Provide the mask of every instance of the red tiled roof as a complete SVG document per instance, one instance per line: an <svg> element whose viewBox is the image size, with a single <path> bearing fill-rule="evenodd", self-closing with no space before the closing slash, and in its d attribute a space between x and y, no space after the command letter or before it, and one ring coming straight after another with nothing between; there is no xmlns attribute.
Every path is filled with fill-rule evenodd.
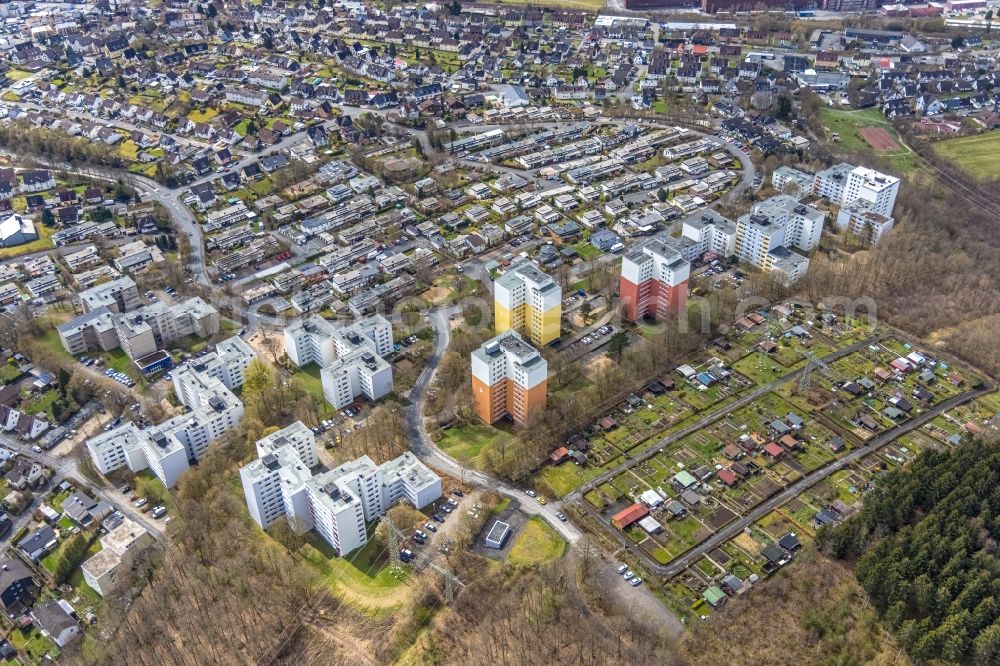
<svg viewBox="0 0 1000 666"><path fill-rule="evenodd" d="M717 475L722 482L727 485L730 486L735 484L737 479L735 473L728 469L724 469L719 471Z"/></svg>
<svg viewBox="0 0 1000 666"><path fill-rule="evenodd" d="M636 503L617 513L611 519L612 523L622 530L646 516L649 512L648 508L641 504Z"/></svg>

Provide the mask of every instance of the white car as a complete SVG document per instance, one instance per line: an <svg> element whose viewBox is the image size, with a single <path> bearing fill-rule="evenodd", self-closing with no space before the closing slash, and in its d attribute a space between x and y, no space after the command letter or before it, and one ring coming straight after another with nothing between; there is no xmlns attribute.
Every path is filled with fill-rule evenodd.
<svg viewBox="0 0 1000 666"><path fill-rule="evenodd" d="M630 570L626 570L623 576L626 580L632 579L636 575Z"/></svg>
<svg viewBox="0 0 1000 666"><path fill-rule="evenodd" d="M637 577L632 578L629 582L633 587L638 586L642 583L642 579L640 577L636 576Z"/></svg>
<svg viewBox="0 0 1000 666"><path fill-rule="evenodd" d="M617 569L618 574L621 575L625 573L628 569L627 565L623 564Z"/></svg>

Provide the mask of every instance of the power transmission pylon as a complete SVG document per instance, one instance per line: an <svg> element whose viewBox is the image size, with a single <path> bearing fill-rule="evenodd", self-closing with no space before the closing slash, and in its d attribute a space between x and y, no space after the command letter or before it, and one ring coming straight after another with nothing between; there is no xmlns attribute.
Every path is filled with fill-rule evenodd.
<svg viewBox="0 0 1000 666"><path fill-rule="evenodd" d="M812 352L803 352L807 361L800 377L799 388L802 391L807 391L811 386L811 374L815 369L820 368L828 370L828 366Z"/></svg>
<svg viewBox="0 0 1000 666"><path fill-rule="evenodd" d="M387 537L389 542L391 559L390 572L395 576L401 575L403 571L403 566L401 558L401 550L402 544L406 537L390 517L387 515L381 519L385 522L388 534Z"/></svg>
<svg viewBox="0 0 1000 666"><path fill-rule="evenodd" d="M444 591L446 604L450 605L454 600L454 587L456 584L466 588L466 584L462 581L450 571L432 562L430 566L437 571L443 576L445 583Z"/></svg>

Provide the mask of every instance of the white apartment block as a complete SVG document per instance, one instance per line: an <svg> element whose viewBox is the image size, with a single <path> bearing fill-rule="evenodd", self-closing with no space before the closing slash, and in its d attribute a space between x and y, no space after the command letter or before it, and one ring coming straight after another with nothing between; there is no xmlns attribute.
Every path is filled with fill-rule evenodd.
<svg viewBox="0 0 1000 666"><path fill-rule="evenodd" d="M318 462L316 451L315 436L312 430L306 426L299 420L290 425L257 441L256 446L258 457L262 458L287 446L292 448L300 460L310 469L316 466Z"/></svg>
<svg viewBox="0 0 1000 666"><path fill-rule="evenodd" d="M92 312L102 307L107 307L111 312L122 313L128 312L142 305L136 284L132 278L124 276L80 292L79 297L85 312Z"/></svg>
<svg viewBox="0 0 1000 666"><path fill-rule="evenodd" d="M900 183L898 178L875 171L866 167L855 167L849 164L841 163L819 172L815 175L813 193L835 202L841 206L847 206L860 199L867 201L871 204L870 211L891 218Z"/></svg>
<svg viewBox="0 0 1000 666"><path fill-rule="evenodd" d="M97 349L107 351L118 348L120 344L114 322L115 315L107 307L103 306L97 309L75 318L57 327L57 332L66 351L74 355L81 354L89 350Z"/></svg>
<svg viewBox="0 0 1000 666"><path fill-rule="evenodd" d="M901 180L893 176L887 175L865 167L856 167L850 172L841 205L848 205L860 199L869 202L871 211L886 217L891 217Z"/></svg>
<svg viewBox="0 0 1000 666"><path fill-rule="evenodd" d="M710 209L701 212L682 221L682 238L688 239L694 243L682 243L682 253L685 259L692 261L710 252L716 253L721 257L729 257L735 255L736 248L737 224L731 220Z"/></svg>
<svg viewBox="0 0 1000 666"><path fill-rule="evenodd" d="M771 181L772 185L778 192L800 197L807 195L813 192L815 179L814 175L786 166L780 166L772 172ZM791 189L787 188L791 183Z"/></svg>
<svg viewBox="0 0 1000 666"><path fill-rule="evenodd" d="M894 227L894 218L872 211L872 205L868 200L858 199L852 203L840 208L835 223L836 228L840 231L845 231L863 239L867 239L871 245L878 244L886 233Z"/></svg>
<svg viewBox="0 0 1000 666"><path fill-rule="evenodd" d="M314 476L291 443L277 445L272 441L263 446L271 452L241 468L240 474L249 512L256 522L265 529L284 515L298 531L314 529L343 556L367 543L366 524L376 520L398 501L406 500L419 509L441 497L441 480L410 452L379 466L366 456ZM301 423L291 428L306 428Z"/></svg>
<svg viewBox="0 0 1000 666"><path fill-rule="evenodd" d="M241 387L244 382L245 372L251 361L257 357L257 352L239 336L233 336L215 345L215 349L201 358L191 360L187 364L175 369L172 377L175 393L182 403L194 409L193 399L187 399L188 382L183 378L190 373L218 381L226 389L231 390Z"/></svg>
<svg viewBox="0 0 1000 666"><path fill-rule="evenodd" d="M381 315L374 315L359 320L350 326L345 328L337 329L334 338L334 344L338 357L364 347L370 349L380 356L387 356L393 352L393 336L391 324Z"/></svg>
<svg viewBox="0 0 1000 666"><path fill-rule="evenodd" d="M219 318L216 310L197 297L172 306L160 303L139 307L133 304L129 293L136 288L131 278L124 277L81 293L87 312L58 327L61 343L70 354L77 354L94 349L105 351L121 347L132 360L139 359L164 347L178 338L189 335L208 338L219 331ZM126 280L132 285L107 291L95 292L103 287ZM138 299L136 290L136 304L141 305Z"/></svg>
<svg viewBox="0 0 1000 666"><path fill-rule="evenodd" d="M392 391L393 382L391 366L379 355L368 349L358 349L342 356L321 370L321 378L324 395L327 401L337 409L341 409L351 404L357 396L362 395L374 402Z"/></svg>
<svg viewBox="0 0 1000 666"><path fill-rule="evenodd" d="M842 163L815 173L812 193L839 204L843 199L849 175L854 168L851 164Z"/></svg>
<svg viewBox="0 0 1000 666"><path fill-rule="evenodd" d="M181 474L187 470L191 461L196 461L203 456L212 442L239 425L243 414L243 403L232 393L222 379L209 373L202 364L183 366L175 370L173 377L174 388L178 398L190 411L143 430L131 423L127 423L111 431L98 434L87 441L87 448L97 469L104 475L125 466L134 472L149 468L167 488L175 486ZM244 363L246 352L242 351L233 363L238 366ZM228 340L218 346L224 347Z"/></svg>
<svg viewBox="0 0 1000 666"><path fill-rule="evenodd" d="M219 331L219 319L218 312L199 297L194 297L170 306L160 302L146 305L133 314L140 316L150 327L157 344L162 348L178 338L186 336L210 337Z"/></svg>
<svg viewBox="0 0 1000 666"><path fill-rule="evenodd" d="M119 525L100 539L102 549L82 564L81 569L84 579L92 589L105 596L114 591L120 582L119 573L132 564L136 555L155 542L151 534L144 528L126 516Z"/></svg>
<svg viewBox="0 0 1000 666"><path fill-rule="evenodd" d="M361 394L374 402L390 392L393 384L391 366L382 358L393 352L393 337L391 324L382 315L375 315L359 320L350 326L339 328L318 316L312 315L295 322L284 331L286 354L299 366L315 363L321 366L321 379L325 396L328 402L338 409L348 406Z"/></svg>
<svg viewBox="0 0 1000 666"><path fill-rule="evenodd" d="M299 368L314 363L322 367L332 363L336 356L336 352L334 344L334 335L337 329L329 321L317 315L310 315L297 320L284 329L284 343L286 354Z"/></svg>
<svg viewBox="0 0 1000 666"><path fill-rule="evenodd" d="M803 255L789 250L795 248L807 253L816 247L820 240L825 214L817 209L800 203L786 195L780 195L755 205L751 212L740 217L737 224L736 254L740 260L751 264L765 271L778 271L782 280L789 284L804 275L808 262Z"/></svg>
<svg viewBox="0 0 1000 666"><path fill-rule="evenodd" d="M139 311L118 315L114 319L114 326L120 346L127 355L134 360L139 359L156 351L158 347L157 342L152 329Z"/></svg>

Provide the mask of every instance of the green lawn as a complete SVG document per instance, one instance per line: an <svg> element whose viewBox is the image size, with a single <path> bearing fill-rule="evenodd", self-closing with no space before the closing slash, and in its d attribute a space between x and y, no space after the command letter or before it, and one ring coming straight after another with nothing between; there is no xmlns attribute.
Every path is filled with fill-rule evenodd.
<svg viewBox="0 0 1000 666"><path fill-rule="evenodd" d="M402 604L410 595L410 588L404 584L406 577L405 572L400 578L393 574L387 557L378 541L370 540L364 547L339 558L330 545L314 532L308 532L307 543L299 549L297 556L310 565L324 580L324 584L336 595L345 596L352 601L375 610L390 610Z"/></svg>
<svg viewBox="0 0 1000 666"><path fill-rule="evenodd" d="M138 159L138 146L132 140L127 140L121 144L119 151L120 155L125 159L133 162Z"/></svg>
<svg viewBox="0 0 1000 666"><path fill-rule="evenodd" d="M557 497L561 497L565 495L600 473L602 469L592 465L578 466L569 461L558 466L546 466L533 477L533 484L536 489L543 493Z"/></svg>
<svg viewBox="0 0 1000 666"><path fill-rule="evenodd" d="M20 372L16 364L6 363L0 366L0 381L4 384L10 383L20 375Z"/></svg>
<svg viewBox="0 0 1000 666"><path fill-rule="evenodd" d="M33 664L42 663L42 656L49 655L57 658L60 652L53 642L41 634L38 628L34 626L26 630L14 629L9 636L10 643L18 650L23 659L22 663Z"/></svg>
<svg viewBox="0 0 1000 666"><path fill-rule="evenodd" d="M305 390L317 400L323 402L325 401L320 373L321 369L317 364L312 363L300 368L293 376L299 379L302 383Z"/></svg>
<svg viewBox="0 0 1000 666"><path fill-rule="evenodd" d="M878 108L856 110L850 109L840 109L827 106L822 106L819 111L820 119L828 133L837 132L840 136L839 146L851 151L872 152L887 157L896 169L905 172L914 169L919 159L911 150L902 146L897 150L884 152L872 151L871 147L856 130L866 127L882 127L899 143L901 138Z"/></svg>
<svg viewBox="0 0 1000 666"><path fill-rule="evenodd" d="M533 565L542 563L562 557L565 551L566 543L544 520L536 517L531 517L522 529L509 553L508 559L512 564Z"/></svg>
<svg viewBox="0 0 1000 666"><path fill-rule="evenodd" d="M570 247L576 250L582 259L586 261L589 261L603 254L603 252L586 241L582 241Z"/></svg>
<svg viewBox="0 0 1000 666"><path fill-rule="evenodd" d="M192 122L201 123L206 123L216 116L219 112L213 108L208 108L204 110L194 110L189 113L188 117Z"/></svg>
<svg viewBox="0 0 1000 666"><path fill-rule="evenodd" d="M59 398L59 392L54 389L46 392L37 400L31 402L27 402L23 407L25 412L29 414L35 414L39 412L44 412L49 415L50 419L53 421L51 411L52 406Z"/></svg>
<svg viewBox="0 0 1000 666"><path fill-rule="evenodd" d="M477 468L483 468L485 464L485 455L489 447L501 441L509 440L511 435L484 424L474 423L443 431L441 438L437 443L440 448L450 456L463 463L470 463Z"/></svg>
<svg viewBox="0 0 1000 666"><path fill-rule="evenodd" d="M133 485L135 494L147 498L151 505L162 504L170 511L173 509L173 502L171 494L155 476L150 470L143 470L136 475L132 484Z"/></svg>
<svg viewBox="0 0 1000 666"><path fill-rule="evenodd" d="M1000 132L990 132L979 135L948 139L934 143L934 150L938 155L951 161L971 176L979 180L992 180L1000 178L1000 160L997 156L1000 151Z"/></svg>

